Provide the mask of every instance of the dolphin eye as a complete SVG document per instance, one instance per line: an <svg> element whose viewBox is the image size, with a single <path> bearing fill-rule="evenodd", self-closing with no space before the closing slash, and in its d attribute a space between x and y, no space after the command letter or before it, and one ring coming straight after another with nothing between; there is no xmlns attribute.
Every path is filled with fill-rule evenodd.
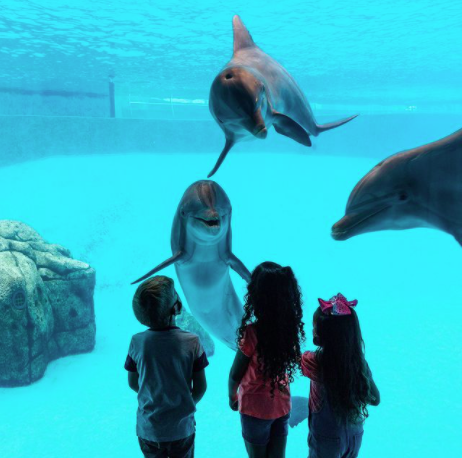
<svg viewBox="0 0 462 458"><path fill-rule="evenodd" d="M406 201L408 198L408 196L405 192L401 192L399 196L399 200L402 201Z"/></svg>

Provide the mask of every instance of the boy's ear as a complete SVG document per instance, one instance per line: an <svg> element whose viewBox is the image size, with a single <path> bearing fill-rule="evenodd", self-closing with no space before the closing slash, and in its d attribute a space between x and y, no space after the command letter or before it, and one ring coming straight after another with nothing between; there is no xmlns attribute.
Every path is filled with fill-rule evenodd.
<svg viewBox="0 0 462 458"><path fill-rule="evenodd" d="M179 302L178 303L177 302L173 308L173 310L172 314L176 316L180 315L182 310L182 304L183 303Z"/></svg>

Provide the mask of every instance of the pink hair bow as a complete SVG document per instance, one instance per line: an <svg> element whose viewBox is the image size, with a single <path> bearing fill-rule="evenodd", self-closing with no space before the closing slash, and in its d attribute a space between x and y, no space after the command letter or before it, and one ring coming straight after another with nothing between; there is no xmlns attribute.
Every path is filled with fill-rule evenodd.
<svg viewBox="0 0 462 458"><path fill-rule="evenodd" d="M351 315L350 307L355 307L358 302L357 300L349 301L339 292L336 296L332 297L329 301L325 301L321 299L318 299L322 312L327 315Z"/></svg>

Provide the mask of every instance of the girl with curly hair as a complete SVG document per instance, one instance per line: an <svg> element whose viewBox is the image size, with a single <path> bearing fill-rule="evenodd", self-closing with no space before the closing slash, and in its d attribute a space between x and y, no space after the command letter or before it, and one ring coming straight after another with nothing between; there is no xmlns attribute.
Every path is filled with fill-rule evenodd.
<svg viewBox="0 0 462 458"><path fill-rule="evenodd" d="M316 310L313 317L313 343L319 348L314 352L305 352L302 357L302 373L310 379L309 414L309 458L357 458L361 446L363 431L363 424L368 415L367 405L377 406L380 402L380 395L364 355L364 344L361 333L358 317L354 309L358 301L349 301L340 293L328 301L318 300L320 305Z"/></svg>
<svg viewBox="0 0 462 458"><path fill-rule="evenodd" d="M264 262L256 267L251 276L245 297L244 314L237 338L238 348L229 378L229 400L231 409L240 411L243 437L249 458L285 458L285 452L291 406L291 399L289 385L300 368L301 353L300 344L305 338L302 319L302 295L292 269L272 262Z"/></svg>

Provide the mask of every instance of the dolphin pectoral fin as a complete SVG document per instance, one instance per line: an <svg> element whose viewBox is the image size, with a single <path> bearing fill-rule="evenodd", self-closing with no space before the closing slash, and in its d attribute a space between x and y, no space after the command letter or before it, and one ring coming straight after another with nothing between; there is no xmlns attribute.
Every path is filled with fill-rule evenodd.
<svg viewBox="0 0 462 458"><path fill-rule="evenodd" d="M297 123L287 116L277 112L273 112L273 124L276 131L280 134L288 137L306 146L311 146L312 144L308 133Z"/></svg>
<svg viewBox="0 0 462 458"><path fill-rule="evenodd" d="M354 115L347 118L337 121L321 125L317 125L318 133L320 133L340 126L347 123L357 117L359 115Z"/></svg>
<svg viewBox="0 0 462 458"><path fill-rule="evenodd" d="M295 427L303 421L308 418L308 399L304 397L296 396L292 396L292 408L290 417L289 422L290 427Z"/></svg>
<svg viewBox="0 0 462 458"><path fill-rule="evenodd" d="M234 15L232 23L233 23L233 53L235 53L241 49L256 46L250 34L247 29L238 15Z"/></svg>
<svg viewBox="0 0 462 458"><path fill-rule="evenodd" d="M142 277L131 283L132 285L144 280L159 271L179 261L183 258L184 258L184 253L180 251L174 255L160 264Z"/></svg>
<svg viewBox="0 0 462 458"><path fill-rule="evenodd" d="M226 141L225 146L219 157L219 158L212 171L209 173L207 177L209 178L215 174L219 168L226 157L226 156L234 144L233 140L227 138Z"/></svg>
<svg viewBox="0 0 462 458"><path fill-rule="evenodd" d="M250 282L251 274L250 272L245 266L240 259L236 257L232 252L229 256L229 257L227 262L230 267L243 278L246 282Z"/></svg>

